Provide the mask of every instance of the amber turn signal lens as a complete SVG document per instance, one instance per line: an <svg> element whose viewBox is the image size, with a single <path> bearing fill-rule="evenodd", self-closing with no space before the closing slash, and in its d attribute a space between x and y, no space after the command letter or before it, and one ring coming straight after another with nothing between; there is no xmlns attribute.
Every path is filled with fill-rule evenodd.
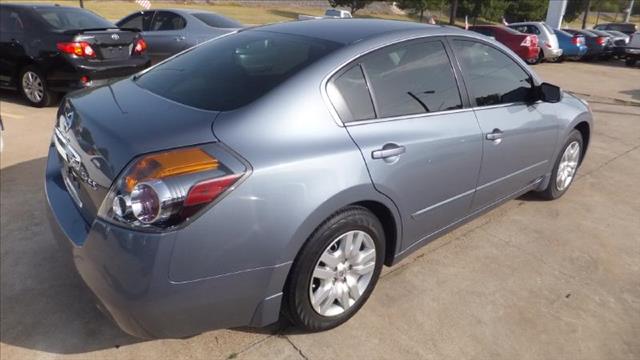
<svg viewBox="0 0 640 360"><path fill-rule="evenodd" d="M137 183L146 179L162 179L168 177L218 169L219 161L202 150L198 148L189 148L176 150L150 155L137 162L125 178L126 190L131 192Z"/></svg>

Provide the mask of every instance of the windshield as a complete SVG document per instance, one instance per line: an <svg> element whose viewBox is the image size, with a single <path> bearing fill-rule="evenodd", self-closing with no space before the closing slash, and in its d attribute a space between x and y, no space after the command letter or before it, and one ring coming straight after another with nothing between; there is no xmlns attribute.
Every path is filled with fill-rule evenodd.
<svg viewBox="0 0 640 360"><path fill-rule="evenodd" d="M236 21L222 16L217 14L209 13L197 13L192 15L207 25L212 27L221 28L241 28L243 25Z"/></svg>
<svg viewBox="0 0 640 360"><path fill-rule="evenodd" d="M56 29L61 30L77 30L97 28L115 28L114 24L99 16L90 11L78 8L54 7L36 7L35 10L47 23Z"/></svg>
<svg viewBox="0 0 640 360"><path fill-rule="evenodd" d="M338 48L340 44L314 38L262 31L244 31L214 40L197 47L153 68L136 79L140 86L159 95L186 105L207 110L223 111L235 109L245 105L257 99L315 61Z"/></svg>

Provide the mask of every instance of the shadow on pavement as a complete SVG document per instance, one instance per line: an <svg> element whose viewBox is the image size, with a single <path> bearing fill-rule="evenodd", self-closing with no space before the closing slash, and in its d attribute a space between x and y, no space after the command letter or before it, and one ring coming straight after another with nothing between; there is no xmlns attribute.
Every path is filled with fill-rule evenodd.
<svg viewBox="0 0 640 360"><path fill-rule="evenodd" d="M12 103L17 105L21 105L30 107L26 100L25 101L19 92L14 90L0 89L0 101L3 102ZM62 96L61 95L58 99L51 107L57 107Z"/></svg>
<svg viewBox="0 0 640 360"><path fill-rule="evenodd" d="M0 171L0 252L1 256L0 301L1 320L0 325L0 341L5 344L52 353L82 353L130 344L142 341L124 333L97 309L90 293L76 273L69 254L57 245L50 232L46 218L43 179L45 157L4 168Z"/></svg>

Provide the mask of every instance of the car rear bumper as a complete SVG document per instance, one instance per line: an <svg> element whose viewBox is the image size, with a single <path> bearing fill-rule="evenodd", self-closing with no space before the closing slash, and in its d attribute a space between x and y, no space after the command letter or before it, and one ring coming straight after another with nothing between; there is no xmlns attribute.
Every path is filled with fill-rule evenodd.
<svg viewBox="0 0 640 360"><path fill-rule="evenodd" d="M47 83L50 89L57 92L67 92L88 87L103 85L112 79L126 77L141 71L150 66L151 62L147 56L100 64L93 64L89 63L75 64L70 62L65 66L58 66L50 70L47 75ZM87 77L89 81L81 81L82 77Z"/></svg>
<svg viewBox="0 0 640 360"><path fill-rule="evenodd" d="M290 263L269 267L245 270L193 281L175 282L169 279L169 266L176 236L175 232L163 233L144 233L122 228L98 219L89 225L81 216L67 192L60 173L60 163L55 148L50 147L45 176L45 190L47 202L47 213L53 234L60 245L73 256L73 261L81 277L98 299L101 306L124 331L134 336L146 338L179 338L218 328L245 326L265 326L278 320L283 285L289 270Z"/></svg>
<svg viewBox="0 0 640 360"><path fill-rule="evenodd" d="M559 48L549 48L545 46L543 47L542 47L545 59L552 59L560 57L563 53L563 50Z"/></svg>
<svg viewBox="0 0 640 360"><path fill-rule="evenodd" d="M586 55L588 51L588 50L587 46L579 46L575 45L577 46L571 46L563 48L563 56L566 58L579 59Z"/></svg>

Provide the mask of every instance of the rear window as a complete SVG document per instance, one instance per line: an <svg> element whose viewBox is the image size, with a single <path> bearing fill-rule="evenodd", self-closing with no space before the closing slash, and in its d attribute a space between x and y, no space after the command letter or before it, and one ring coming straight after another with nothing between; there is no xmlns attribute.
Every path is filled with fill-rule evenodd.
<svg viewBox="0 0 640 360"><path fill-rule="evenodd" d="M35 9L36 13L46 21L50 25L54 28L60 30L78 30L96 28L115 28L114 24L99 16L90 11L78 8L52 7L36 7Z"/></svg>
<svg viewBox="0 0 640 360"><path fill-rule="evenodd" d="M135 80L142 87L159 95L186 105L207 110L224 111L235 109L245 105L257 99L315 61L338 48L340 44L323 40L294 35L257 31L246 31L217 39L192 49L150 70Z"/></svg>
<svg viewBox="0 0 640 360"><path fill-rule="evenodd" d="M192 15L207 25L212 27L221 28L241 28L243 25L236 21L222 16L217 14L207 13L198 13Z"/></svg>

